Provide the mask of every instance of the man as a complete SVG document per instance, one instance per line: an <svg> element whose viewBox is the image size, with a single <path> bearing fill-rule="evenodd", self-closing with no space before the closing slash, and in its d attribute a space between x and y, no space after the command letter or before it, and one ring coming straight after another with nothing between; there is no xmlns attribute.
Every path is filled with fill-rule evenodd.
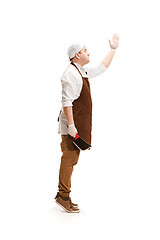
<svg viewBox="0 0 160 240"><path fill-rule="evenodd" d="M89 54L87 50L86 46L79 44L74 44L69 47L68 52L68 56L70 60L70 64L65 71L61 79L62 87L62 109L59 116L59 132L62 138L61 146L62 154L60 167L59 174L59 191L55 197L56 203L68 212L78 212L80 211L77 204L72 203L71 198L69 197L71 190L71 177L73 170L73 166L77 164L80 152L80 151L73 143L73 139L77 133L87 142L91 144L92 115L92 101L91 97L89 79L97 76L105 72L109 66L115 54L119 42L119 38L117 34L114 34L112 40L109 42L111 49L107 55L100 64L93 68L87 68L83 66L90 62Z"/></svg>

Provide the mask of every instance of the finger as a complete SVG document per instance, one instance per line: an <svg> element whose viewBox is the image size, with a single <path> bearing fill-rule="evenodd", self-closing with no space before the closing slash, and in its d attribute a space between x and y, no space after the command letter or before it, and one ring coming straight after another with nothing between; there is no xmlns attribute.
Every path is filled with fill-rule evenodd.
<svg viewBox="0 0 160 240"><path fill-rule="evenodd" d="M119 39L119 37L117 33L116 38L118 41Z"/></svg>
<svg viewBox="0 0 160 240"><path fill-rule="evenodd" d="M118 41L119 39L119 37L117 33L116 37Z"/></svg>
<svg viewBox="0 0 160 240"><path fill-rule="evenodd" d="M113 37L115 38L113 39L117 39L118 41L119 37L117 33L114 33Z"/></svg>
<svg viewBox="0 0 160 240"><path fill-rule="evenodd" d="M114 42L118 42L119 40L119 38L114 38Z"/></svg>
<svg viewBox="0 0 160 240"><path fill-rule="evenodd" d="M116 33L114 33L113 36L113 38L116 38Z"/></svg>

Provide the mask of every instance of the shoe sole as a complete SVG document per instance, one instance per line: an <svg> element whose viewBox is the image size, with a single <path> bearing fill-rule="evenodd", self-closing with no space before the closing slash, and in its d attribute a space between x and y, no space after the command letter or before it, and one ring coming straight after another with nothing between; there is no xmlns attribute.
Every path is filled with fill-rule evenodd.
<svg viewBox="0 0 160 240"><path fill-rule="evenodd" d="M57 201L55 202L67 212L70 213L79 213L80 211L81 210L74 211L70 211L68 210L62 205L58 202Z"/></svg>

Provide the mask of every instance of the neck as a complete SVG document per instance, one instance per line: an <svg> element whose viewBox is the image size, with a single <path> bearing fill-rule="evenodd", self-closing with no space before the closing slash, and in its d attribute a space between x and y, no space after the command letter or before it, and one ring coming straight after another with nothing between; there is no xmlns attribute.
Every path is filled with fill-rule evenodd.
<svg viewBox="0 0 160 240"><path fill-rule="evenodd" d="M76 59L71 62L79 64L82 68L85 64L81 63L81 61L77 61Z"/></svg>

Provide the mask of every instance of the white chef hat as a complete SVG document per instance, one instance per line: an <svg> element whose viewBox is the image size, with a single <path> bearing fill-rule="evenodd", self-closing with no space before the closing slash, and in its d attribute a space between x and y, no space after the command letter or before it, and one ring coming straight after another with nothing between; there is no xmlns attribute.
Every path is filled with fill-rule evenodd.
<svg viewBox="0 0 160 240"><path fill-rule="evenodd" d="M83 50L81 49L85 46L84 45L79 43L75 43L73 44L69 47L67 52L69 59L72 59L75 55L77 53L81 50Z"/></svg>

